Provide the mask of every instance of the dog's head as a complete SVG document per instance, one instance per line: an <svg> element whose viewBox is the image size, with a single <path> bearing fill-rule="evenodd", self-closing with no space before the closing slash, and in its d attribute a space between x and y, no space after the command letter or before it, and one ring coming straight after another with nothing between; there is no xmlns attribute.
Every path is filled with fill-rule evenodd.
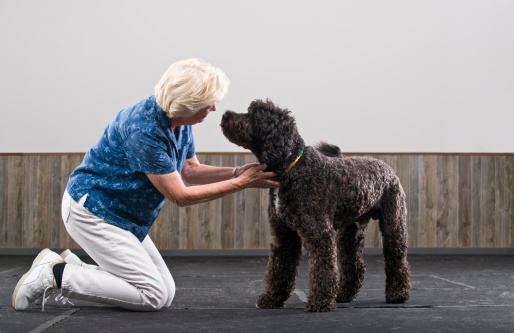
<svg viewBox="0 0 514 333"><path fill-rule="evenodd" d="M248 113L236 113L232 111L226 111L222 118L221 126L223 133L229 141L252 151L258 159L260 163L265 163L269 166L277 165L281 161L288 158L293 154L295 154L298 147L303 148L304 142L298 133L294 119L287 109L281 109L273 104L270 100L265 101L259 100L255 100L250 105L248 109Z"/></svg>

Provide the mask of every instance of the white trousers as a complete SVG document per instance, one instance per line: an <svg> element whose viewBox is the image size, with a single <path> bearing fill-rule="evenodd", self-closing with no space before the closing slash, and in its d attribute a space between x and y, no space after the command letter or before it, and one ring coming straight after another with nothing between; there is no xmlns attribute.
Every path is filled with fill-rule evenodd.
<svg viewBox="0 0 514 333"><path fill-rule="evenodd" d="M76 203L66 191L62 203L62 215L65 226L69 234L99 266L84 266L66 265L63 275L62 284L62 295L67 297L108 304L119 306L128 309L138 311L156 311L163 307L169 307L175 295L175 283L168 268L153 242L148 235L141 243L133 234L126 230L115 226L97 217L83 207L87 194Z"/></svg>

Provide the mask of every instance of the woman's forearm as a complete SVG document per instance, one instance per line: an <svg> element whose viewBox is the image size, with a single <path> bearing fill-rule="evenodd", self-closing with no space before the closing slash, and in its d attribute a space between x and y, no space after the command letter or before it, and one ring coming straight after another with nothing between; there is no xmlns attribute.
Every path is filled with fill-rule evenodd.
<svg viewBox="0 0 514 333"><path fill-rule="evenodd" d="M190 184L209 184L224 181L230 179L232 176L233 167L217 167L201 164L197 164L199 165L189 166L184 168L182 175L184 181Z"/></svg>

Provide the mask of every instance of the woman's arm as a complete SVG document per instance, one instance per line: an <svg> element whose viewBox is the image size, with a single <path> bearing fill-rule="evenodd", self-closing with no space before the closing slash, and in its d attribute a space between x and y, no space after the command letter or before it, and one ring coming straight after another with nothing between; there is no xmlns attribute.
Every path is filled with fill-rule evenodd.
<svg viewBox="0 0 514 333"><path fill-rule="evenodd" d="M227 180L231 178L233 169L232 167L217 167L201 164L196 157L194 157L186 160L183 167L181 175L183 180L187 183L192 184L208 184ZM248 169L255 166L260 165L257 163L252 163L237 168L235 177L238 177Z"/></svg>
<svg viewBox="0 0 514 333"><path fill-rule="evenodd" d="M279 183L270 179L276 176L273 172L262 172L266 167L266 165L259 165L251 167L236 178L208 184L188 187L183 183L182 178L177 171L169 174L160 175L146 174L149 179L156 188L167 198L178 206L183 207L209 201L220 198L231 193L237 192L245 188L275 188L279 186ZM221 175L215 173L216 177ZM210 179L215 176L210 175ZM231 175L231 168L226 168L229 169ZM223 175L229 177L231 176Z"/></svg>

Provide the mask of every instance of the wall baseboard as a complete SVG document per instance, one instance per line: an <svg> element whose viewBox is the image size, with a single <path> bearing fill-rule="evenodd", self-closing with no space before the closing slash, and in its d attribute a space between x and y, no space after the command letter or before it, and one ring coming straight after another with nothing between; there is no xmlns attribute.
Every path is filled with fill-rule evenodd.
<svg viewBox="0 0 514 333"><path fill-rule="evenodd" d="M252 256L269 256L269 250L259 249L215 249L211 250L160 250L162 257L189 257L240 256L245 257ZM411 255L514 255L514 248L409 248L407 252ZM40 249L5 248L0 250L0 255L16 255L35 256L42 250ZM364 255L382 255L382 249L380 248L364 248ZM79 256L87 256L86 252L80 248L72 251ZM56 253L60 253L65 249L53 249ZM301 254L306 255L305 249Z"/></svg>

